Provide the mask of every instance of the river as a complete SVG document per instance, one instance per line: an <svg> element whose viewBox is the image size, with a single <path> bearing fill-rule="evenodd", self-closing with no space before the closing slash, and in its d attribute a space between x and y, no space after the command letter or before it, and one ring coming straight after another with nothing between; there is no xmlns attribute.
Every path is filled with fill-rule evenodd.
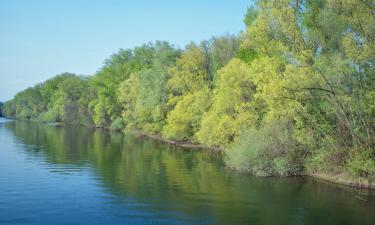
<svg viewBox="0 0 375 225"><path fill-rule="evenodd" d="M220 155L196 150L188 150L171 146L151 140L98 130L92 130L82 127L54 126L23 121L11 121L0 118L0 224L182 224L214 224L299 225L303 224L320 225L358 225L375 224L375 193L331 184L308 178L262 178L239 174L224 167Z"/></svg>

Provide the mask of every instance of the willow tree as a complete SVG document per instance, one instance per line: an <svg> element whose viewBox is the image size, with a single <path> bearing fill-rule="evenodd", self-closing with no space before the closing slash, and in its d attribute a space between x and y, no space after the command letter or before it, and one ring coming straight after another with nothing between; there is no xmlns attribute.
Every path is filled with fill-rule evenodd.
<svg viewBox="0 0 375 225"><path fill-rule="evenodd" d="M176 65L169 70L170 78L168 81L169 96L168 105L171 109L167 117L167 123L163 130L163 136L170 139L181 140L189 140L199 128L199 123L195 122L197 120L199 121L204 111L203 109L207 106L207 102L203 102L198 98L202 97L202 93L196 93L206 89L208 86L211 79L210 78L207 66L207 61L206 54L202 49L192 43L176 62Z"/></svg>
<svg viewBox="0 0 375 225"><path fill-rule="evenodd" d="M132 73L129 78L122 82L118 90L118 99L122 107L122 118L126 128L139 129L147 132L156 133L160 132L165 124L166 115L169 108L167 105L168 95L167 83L169 78L168 70L175 64L176 60L180 53L180 50L176 49L170 44L166 42L157 41L153 46L155 53L152 59L150 68L146 68Z"/></svg>
<svg viewBox="0 0 375 225"><path fill-rule="evenodd" d="M273 0L269 1L259 1L257 6L258 12L252 17L254 21L248 23L249 27L245 39L242 44L242 51L249 52L252 57L247 61L253 74L256 88L256 96L265 101L266 111L260 127L265 127L271 124L286 124L290 132L289 139L303 146L306 166L310 172L342 172L342 168L361 175L373 174L375 170L374 149L374 113L373 109L374 89L374 27L375 23L373 3L366 1L330 1ZM279 143L281 147L275 147L275 153L285 144Z"/></svg>

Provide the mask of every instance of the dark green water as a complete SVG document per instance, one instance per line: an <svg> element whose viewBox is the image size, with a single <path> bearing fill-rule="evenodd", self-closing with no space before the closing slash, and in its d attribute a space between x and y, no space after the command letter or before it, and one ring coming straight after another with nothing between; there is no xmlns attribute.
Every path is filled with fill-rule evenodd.
<svg viewBox="0 0 375 225"><path fill-rule="evenodd" d="M219 156L197 151L184 150L153 141L124 136L120 134L101 131L91 131L85 128L58 127L18 121L6 121L0 118L0 224L247 224L282 225L307 224L316 225L375 224L375 198L374 193L328 184L305 178L257 178L238 174L223 167ZM361 196L365 201L359 199L355 196Z"/></svg>

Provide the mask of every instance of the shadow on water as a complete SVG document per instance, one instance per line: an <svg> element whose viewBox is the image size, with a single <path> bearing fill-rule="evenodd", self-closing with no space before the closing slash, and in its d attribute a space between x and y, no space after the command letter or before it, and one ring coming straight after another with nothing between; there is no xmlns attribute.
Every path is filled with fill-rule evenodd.
<svg viewBox="0 0 375 225"><path fill-rule="evenodd" d="M154 214L157 221L162 218L168 218L170 223L178 222L200 224L341 224L373 224L375 220L375 203L373 193L353 189L341 188L337 186L323 183L309 178L258 178L238 174L225 168L219 155L198 151L191 151L169 146L152 140L131 137L99 130L92 130L82 127L69 127L53 126L21 121L15 121L1 124L20 142L25 145L24 150L29 157L40 158L47 164L52 165L50 172L66 174L79 172L88 168L93 172L95 178L104 190L114 196L113 201L123 201L132 200L128 207L134 210L146 211ZM365 197L365 202L355 197L359 194Z"/></svg>

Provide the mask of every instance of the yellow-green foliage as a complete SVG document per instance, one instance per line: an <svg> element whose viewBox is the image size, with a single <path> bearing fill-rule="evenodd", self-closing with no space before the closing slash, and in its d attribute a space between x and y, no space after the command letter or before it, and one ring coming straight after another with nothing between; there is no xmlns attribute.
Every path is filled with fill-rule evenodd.
<svg viewBox="0 0 375 225"><path fill-rule="evenodd" d="M306 1L284 0L259 0L248 12L245 18L247 31L235 36L216 37L198 44L190 44L183 50L176 49L166 42L149 43L133 49L121 50L109 58L101 69L91 78L84 78L68 74L63 74L34 87L18 93L13 100L5 103L3 111L6 116L33 119L37 118L47 121L62 121L78 124L94 122L96 126L135 129L160 134L165 138L180 141L200 142L209 146L219 146L226 152L226 164L238 169L263 175L281 174L294 174L302 170L313 172L350 172L355 176L374 177L375 121L375 25L374 8L369 1L347 0L316 0Z"/></svg>
<svg viewBox="0 0 375 225"><path fill-rule="evenodd" d="M168 139L178 140L181 141L185 140L196 141L196 137L193 135L199 130L201 123L201 119L203 114L206 110L210 104L210 93L208 88L204 87L202 90L191 93L184 95L180 101L178 101L175 107L168 115L167 120L167 124L163 130L163 136Z"/></svg>
<svg viewBox="0 0 375 225"><path fill-rule="evenodd" d="M165 123L165 120L168 109L167 105L168 95L167 83L169 76L167 72L170 67L175 64L176 59L179 55L179 50L174 49L169 43L157 41L154 46L154 53L151 59L151 64L150 68L142 69L133 73L121 83L117 91L118 100L122 108L122 120L127 129L135 128L154 133L160 133ZM134 51L136 52L143 51L148 52L148 50L141 50L144 48L140 48Z"/></svg>
<svg viewBox="0 0 375 225"><path fill-rule="evenodd" d="M153 69L155 70L146 70L134 73L125 81L120 86L118 92L119 100L122 104L123 108L123 119L127 128L136 128L144 130L148 132L161 132L161 130L164 125L164 120L167 110L166 106L167 96L167 89L165 88L167 80L167 74L165 71Z"/></svg>
<svg viewBox="0 0 375 225"><path fill-rule="evenodd" d="M177 60L176 65L169 70L171 77L168 81L168 85L170 92L168 103L168 106L172 109L169 113L166 121L167 123L163 130L163 136L166 138L182 141L196 141L195 134L200 128L201 117L208 107L210 91L208 88L210 81L208 78L208 71L206 67L207 58L202 49L194 45L190 45L186 51L182 54L180 59Z"/></svg>
<svg viewBox="0 0 375 225"><path fill-rule="evenodd" d="M203 50L194 45L192 45L185 51L177 61L175 66L170 68L169 73L171 77L168 81L168 86L170 91L170 95L168 103L172 108L180 100L184 94L193 92L199 90L204 87L207 83L207 71L205 67L205 61L206 59Z"/></svg>
<svg viewBox="0 0 375 225"><path fill-rule="evenodd" d="M233 59L229 64L218 72L219 76L217 86L214 91L213 101L211 109L203 117L201 130L197 134L198 140L203 143L209 145L215 145L226 146L231 143L241 130L253 125L255 125L260 118L260 111L257 110L262 107L262 102L257 100L254 95L256 90L253 81L254 77L249 69L249 66L237 59Z"/></svg>
<svg viewBox="0 0 375 225"><path fill-rule="evenodd" d="M370 28L375 25L375 19L371 8L366 2L349 0L341 1L306 1L273 0L269 1L259 1L257 14L252 14L253 21L248 22L249 27L245 38L242 44L243 51L253 52L253 56L249 62L249 70L253 75L253 81L256 88L255 97L265 102L266 110L262 123L264 127L277 121L288 121L294 126L289 138L296 141L295 145L302 145L310 154L304 155L307 169L311 172L336 172L349 171L356 175L363 176L373 176L374 148L374 121L375 115L373 110L374 88L374 78L373 61L375 57L374 41L373 37L375 30ZM230 153L227 162L235 165L235 158L240 155ZM263 159L263 163L270 163L269 159ZM240 144L233 148L244 149ZM255 160L262 160L259 156ZM299 161L294 161L297 166ZM247 155L245 150L243 156Z"/></svg>
<svg viewBox="0 0 375 225"><path fill-rule="evenodd" d="M302 170L303 170L303 161L306 150L293 138L293 128L289 122L285 121L278 121L273 123L269 123L264 126L258 128L252 127L241 133L235 140L234 144L225 150L225 161L228 166L235 168L243 172L248 172L262 176L267 176L276 174L281 175L289 175L296 174Z"/></svg>

